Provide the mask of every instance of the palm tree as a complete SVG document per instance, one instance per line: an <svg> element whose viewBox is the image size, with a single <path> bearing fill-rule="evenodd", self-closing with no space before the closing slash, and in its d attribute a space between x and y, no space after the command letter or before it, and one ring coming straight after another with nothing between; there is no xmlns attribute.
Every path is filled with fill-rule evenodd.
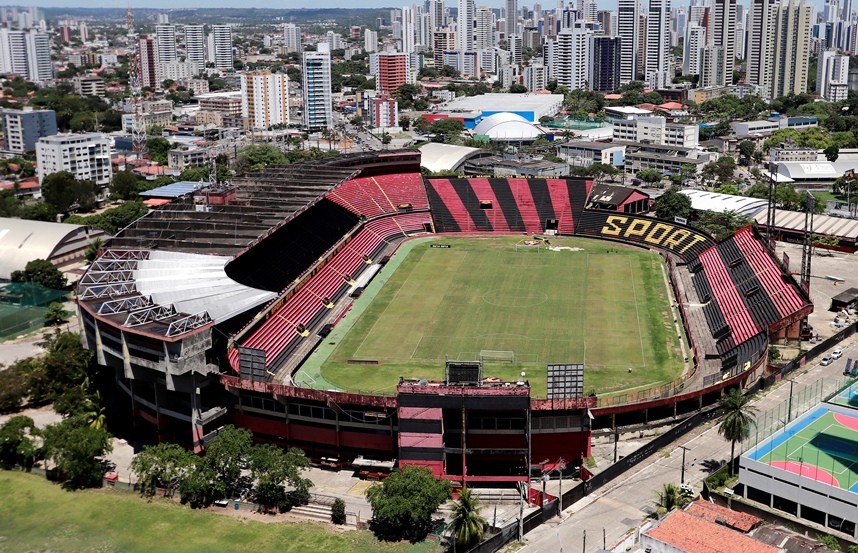
<svg viewBox="0 0 858 553"><path fill-rule="evenodd" d="M453 505L450 529L457 545L469 546L480 541L485 533L487 522L479 513L482 507L479 503L477 498L473 496L469 489L462 489L459 494L459 499Z"/></svg>
<svg viewBox="0 0 858 553"><path fill-rule="evenodd" d="M684 505L685 499L679 487L672 483L665 483L661 491L656 491L656 497L654 502L657 507L658 514L665 514Z"/></svg>
<svg viewBox="0 0 858 553"><path fill-rule="evenodd" d="M90 421L90 427L97 429L102 429L106 427L106 416L105 409L102 404L101 399L100 392L96 391L87 401L87 411L86 416Z"/></svg>
<svg viewBox="0 0 858 553"><path fill-rule="evenodd" d="M752 416L757 412L757 408L749 405L750 397L742 394L741 390L735 388L727 391L721 399L719 409L724 415L718 430L719 434L726 439L731 441L731 449L729 473L733 477L733 464L736 442L741 442L748 438L750 433L750 427L754 422Z"/></svg>

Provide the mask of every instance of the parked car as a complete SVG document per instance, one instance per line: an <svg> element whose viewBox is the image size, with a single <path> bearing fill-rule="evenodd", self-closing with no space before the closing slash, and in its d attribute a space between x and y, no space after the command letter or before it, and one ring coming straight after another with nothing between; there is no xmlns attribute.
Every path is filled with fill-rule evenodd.
<svg viewBox="0 0 858 553"><path fill-rule="evenodd" d="M833 359L839 359L843 354L842 350L838 348L838 349L833 350L830 355Z"/></svg>
<svg viewBox="0 0 858 553"><path fill-rule="evenodd" d="M830 355L825 357L821 360L820 364L823 366L827 366L831 364L834 360Z"/></svg>

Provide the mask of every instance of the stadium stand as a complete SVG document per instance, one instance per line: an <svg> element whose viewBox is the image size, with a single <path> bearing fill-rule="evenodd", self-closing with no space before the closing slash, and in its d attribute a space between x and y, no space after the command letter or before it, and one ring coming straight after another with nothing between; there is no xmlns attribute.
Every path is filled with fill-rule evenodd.
<svg viewBox="0 0 858 553"><path fill-rule="evenodd" d="M422 178L419 173L396 173L398 174L380 175L354 178L346 181L327 194L327 198L358 215L370 218L400 211L400 205L409 205L414 209L428 209L428 201L423 187Z"/></svg>
<svg viewBox="0 0 858 553"><path fill-rule="evenodd" d="M738 344L746 340L760 331L750 314L744 301L731 278L727 268L719 254L716 246L705 251L700 257L701 262L712 290L712 295L716 300L732 333L733 341Z"/></svg>
<svg viewBox="0 0 858 553"><path fill-rule="evenodd" d="M267 320L242 343L242 347L266 350L266 365L272 373L295 349L300 342L301 328L311 329L318 325L325 316L327 303L336 301L343 297L351 286L350 282L367 266L366 261L374 259L393 239L402 238L416 232L423 232L425 224L429 222L429 213L424 211L397 215L376 219L367 223L349 240L337 246L340 250L281 306L267 315ZM228 356L233 369L238 367L238 349L233 349Z"/></svg>

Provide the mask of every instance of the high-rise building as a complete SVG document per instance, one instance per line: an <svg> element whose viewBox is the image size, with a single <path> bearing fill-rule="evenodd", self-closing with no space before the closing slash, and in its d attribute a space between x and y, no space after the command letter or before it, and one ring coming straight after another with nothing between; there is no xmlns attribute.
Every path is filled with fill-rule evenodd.
<svg viewBox="0 0 858 553"><path fill-rule="evenodd" d="M35 82L49 81L53 79L53 64L51 59L50 38L47 34L33 30L26 31L3 28L0 32L0 73L14 74Z"/></svg>
<svg viewBox="0 0 858 553"><path fill-rule="evenodd" d="M212 25L208 40L209 42L209 61L213 63L217 69L229 69L233 67L232 40L232 31L230 25Z"/></svg>
<svg viewBox="0 0 858 553"><path fill-rule="evenodd" d="M370 74L374 75L376 80L376 91L381 94L395 94L398 88L403 85L411 82L409 72L410 66L409 59L410 55L406 53L386 52L370 55Z"/></svg>
<svg viewBox="0 0 858 553"><path fill-rule="evenodd" d="M35 82L39 82L48 81L53 79L53 63L51 57L51 53L50 38L48 34L31 30L26 33L26 42L28 70L28 78Z"/></svg>
<svg viewBox="0 0 858 553"><path fill-rule="evenodd" d="M37 141L42 137L51 136L57 134L56 113L52 110L22 110L6 109L2 111L3 131L5 150L20 154L35 150Z"/></svg>
<svg viewBox="0 0 858 553"><path fill-rule="evenodd" d="M111 139L100 133L89 133L85 134L55 135L40 138L36 143L37 165L38 176L40 184L46 176L61 171L69 171L77 180L89 180L101 187L109 185L112 176L111 155Z"/></svg>
<svg viewBox="0 0 858 553"><path fill-rule="evenodd" d="M367 53L377 52L378 48L378 35L377 31L373 31L367 28L364 32L364 48Z"/></svg>
<svg viewBox="0 0 858 553"><path fill-rule="evenodd" d="M78 28L81 42L85 44L88 42L88 28L85 22L81 22Z"/></svg>
<svg viewBox="0 0 858 553"><path fill-rule="evenodd" d="M683 75L700 75L701 69L702 50L706 43L706 29L695 23L691 23L685 26L685 33L683 43Z"/></svg>
<svg viewBox="0 0 858 553"><path fill-rule="evenodd" d="M169 24L169 14L159 13L157 16L157 24Z"/></svg>
<svg viewBox="0 0 858 553"><path fill-rule="evenodd" d="M593 35L589 36L589 45L590 59L588 71L589 89L599 92L610 92L616 90L620 85L620 64L621 38L614 36Z"/></svg>
<svg viewBox="0 0 858 553"><path fill-rule="evenodd" d="M574 22L571 28L562 29L558 34L554 45L551 77L557 80L558 86L563 86L573 90L577 89L590 90L589 71L591 63L590 38L595 35L598 30L598 23L580 20Z"/></svg>
<svg viewBox="0 0 858 553"><path fill-rule="evenodd" d="M473 0L458 0L458 14L457 25L456 44L457 50L464 51L472 51L474 48L474 20L475 12Z"/></svg>
<svg viewBox="0 0 858 553"><path fill-rule="evenodd" d="M382 129L399 126L399 118L398 103L396 99L388 95L382 95L369 99L369 122L373 127Z"/></svg>
<svg viewBox="0 0 858 553"><path fill-rule="evenodd" d="M284 39L284 46L289 50L293 52L300 52L303 50L302 43L302 35L301 28L291 23L283 25Z"/></svg>
<svg viewBox="0 0 858 553"><path fill-rule="evenodd" d="M620 53L620 76L621 84L636 80L638 72L638 62L640 35L639 20L639 0L618 0L617 25L617 33L621 40L622 47Z"/></svg>
<svg viewBox="0 0 858 553"><path fill-rule="evenodd" d="M493 15L490 8L483 6L476 9L475 20L475 27L474 48L478 50L491 48L493 45ZM508 36L515 33L510 33Z"/></svg>
<svg viewBox="0 0 858 553"><path fill-rule="evenodd" d="M837 102L846 100L848 93L849 61L849 56L837 53L836 51L827 50L819 53L816 86L816 92L829 102Z"/></svg>
<svg viewBox="0 0 858 553"><path fill-rule="evenodd" d="M244 72L240 74L241 81L242 103L242 116L249 118L252 128L265 129L277 124L288 124L289 120L288 88L288 76L283 73L272 73L266 69L262 71Z"/></svg>
<svg viewBox="0 0 858 553"><path fill-rule="evenodd" d="M401 9L402 30L401 51L407 53L411 53L416 51L416 32L415 13L413 8L406 6Z"/></svg>
<svg viewBox="0 0 858 553"><path fill-rule="evenodd" d="M523 50L522 37L518 35L512 35L507 39L509 51L511 56L511 63L516 67L520 66L523 61ZM469 75L474 75L477 73L469 73Z"/></svg>
<svg viewBox="0 0 858 553"><path fill-rule="evenodd" d="M176 62L178 58L176 43L176 30L174 25L156 25L155 27L156 41L157 39L156 51L157 61L161 63Z"/></svg>
<svg viewBox="0 0 858 553"><path fill-rule="evenodd" d="M303 57L303 117L304 127L308 130L319 130L331 127L333 123L332 108L331 75L331 62L329 50L326 43L320 43L318 52L304 52Z"/></svg>
<svg viewBox="0 0 858 553"><path fill-rule="evenodd" d="M599 23L604 35L609 36L617 36L618 34L616 22L617 18L616 12L608 11L598 11L596 19Z"/></svg>
<svg viewBox="0 0 858 553"><path fill-rule="evenodd" d="M203 25L186 25L184 28L186 52L186 61L197 64L200 67L204 67L206 60L206 45L205 34Z"/></svg>
<svg viewBox="0 0 858 553"><path fill-rule="evenodd" d="M746 81L759 87L760 95L765 99L769 100L790 94L799 94L804 92L807 82L810 46L810 34L812 6L803 0L785 0L781 3L771 0L753 0L751 5L748 43L747 72Z"/></svg>
<svg viewBox="0 0 858 553"><path fill-rule="evenodd" d="M147 87L156 88L159 86L157 66L156 47L156 42L153 37L146 35L139 35L136 45L137 66L139 82L141 87Z"/></svg>
<svg viewBox="0 0 858 553"><path fill-rule="evenodd" d="M444 0L429 0L429 12L433 33L438 30L446 26L445 9Z"/></svg>
<svg viewBox="0 0 858 553"><path fill-rule="evenodd" d="M456 33L449 28L445 27L434 32L433 49L435 67L440 69L444 65L444 60L443 56L445 51L453 51L456 47Z"/></svg>
<svg viewBox="0 0 858 553"><path fill-rule="evenodd" d="M670 0L650 0L647 21L646 52L645 75L651 89L657 89L664 88L671 81L670 46L670 31L671 27L670 14Z"/></svg>
<svg viewBox="0 0 858 553"><path fill-rule="evenodd" d="M707 67L707 71L714 71L714 74L706 74L702 80L712 83L711 86L725 86L732 83L732 78L736 55L735 36L737 9L736 0L713 0L708 16L708 27L706 31L706 45L723 48L723 54L718 54L719 63Z"/></svg>
<svg viewBox="0 0 858 553"><path fill-rule="evenodd" d="M518 34L517 29L518 16L517 11L517 0L506 0L505 5L506 9L505 18L505 36L508 37L512 35Z"/></svg>

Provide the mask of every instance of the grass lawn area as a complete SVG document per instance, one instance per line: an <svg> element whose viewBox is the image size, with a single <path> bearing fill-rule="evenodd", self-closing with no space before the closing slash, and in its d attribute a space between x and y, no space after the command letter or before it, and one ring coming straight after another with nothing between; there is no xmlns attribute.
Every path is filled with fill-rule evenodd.
<svg viewBox="0 0 858 553"><path fill-rule="evenodd" d="M535 397L545 397L547 363L585 363L585 392L606 393L669 382L679 376L684 365L670 310L670 300L662 272L663 260L653 253L596 240L563 237L552 239L552 245L581 249L577 251L514 250L521 237L493 236L474 238L442 237L415 245L321 367L324 379L343 389L392 392L400 377L443 379L444 359L478 359L481 350L507 350L515 352L516 363L487 362L483 374L513 381L525 369ZM350 359L377 360L379 365L348 365ZM445 249L431 247L432 242L452 245Z"/></svg>
<svg viewBox="0 0 858 553"><path fill-rule="evenodd" d="M389 553L407 551L412 544L378 542L369 531L334 532L332 525L307 523L265 523L202 511L196 511L168 500L154 500L150 503L132 492L104 489L69 492L37 475L3 470L0 474L0 492L4 500L0 504L0 551L73 551L126 552L174 551L201 552L230 551L308 553L372 552Z"/></svg>
<svg viewBox="0 0 858 553"><path fill-rule="evenodd" d="M840 196L828 191L814 191L812 193L816 200L824 206L826 201L840 201L845 202L846 200L845 196L841 198Z"/></svg>

